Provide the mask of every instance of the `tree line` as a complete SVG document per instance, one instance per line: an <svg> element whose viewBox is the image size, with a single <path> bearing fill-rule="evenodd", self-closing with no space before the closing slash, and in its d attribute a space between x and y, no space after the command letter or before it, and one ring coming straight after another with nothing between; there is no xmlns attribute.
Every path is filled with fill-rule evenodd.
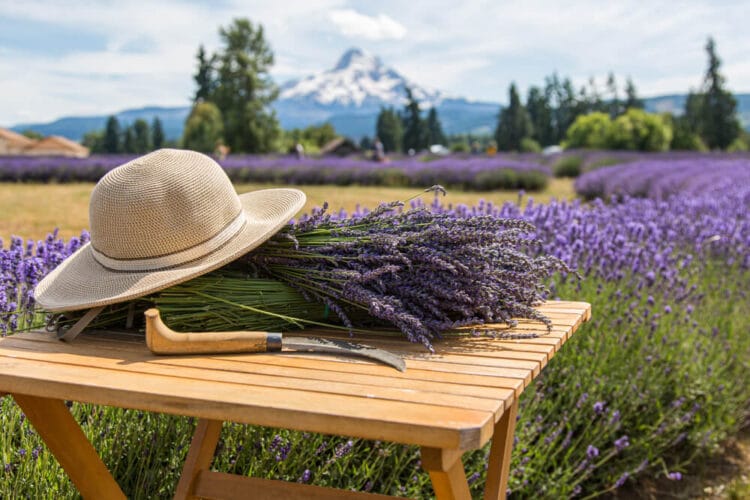
<svg viewBox="0 0 750 500"><path fill-rule="evenodd" d="M170 145L175 145L172 143L168 144L160 119L156 116L150 125L146 120L138 119L128 126L122 127L115 115L108 117L104 130L93 131L84 135L82 144L90 149L91 153L124 154L141 154Z"/></svg>
<svg viewBox="0 0 750 500"><path fill-rule="evenodd" d="M726 88L714 40L710 37L705 47L708 59L708 66L700 89L689 93L684 114L676 116L667 113L659 115L645 112L634 83L628 78L626 82L624 99L620 98L616 77L610 72L603 94L592 79L576 93L569 78L560 80L556 73L547 78L543 88L534 86L528 90L526 104L522 103L515 84L511 84L509 91L509 104L501 109L494 137L499 150L534 151L543 146L558 144L573 148L628 149L645 151L715 149L747 149L748 142L737 117L736 100Z"/></svg>

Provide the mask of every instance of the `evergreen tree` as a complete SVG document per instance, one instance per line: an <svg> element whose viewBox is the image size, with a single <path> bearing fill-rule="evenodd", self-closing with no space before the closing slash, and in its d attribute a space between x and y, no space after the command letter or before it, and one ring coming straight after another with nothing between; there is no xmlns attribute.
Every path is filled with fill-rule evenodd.
<svg viewBox="0 0 750 500"><path fill-rule="evenodd" d="M510 150L520 151L522 139L531 138L533 131L532 123L528 113L525 108L521 103L515 84L510 85L509 94L509 105L501 109L498 124L495 133L495 139L499 150L512 151Z"/></svg>
<svg viewBox="0 0 750 500"><path fill-rule="evenodd" d="M402 116L403 124L403 135L402 144L404 152L412 149L415 151L419 151L427 147L428 136L426 125L421 116L421 112L418 103L414 97L411 89L407 87L406 90L407 103Z"/></svg>
<svg viewBox="0 0 750 500"><path fill-rule="evenodd" d="M121 152L120 133L120 126L116 117L112 115L107 120L103 141L103 149L105 153L114 154Z"/></svg>
<svg viewBox="0 0 750 500"><path fill-rule="evenodd" d="M708 56L708 66L704 80L701 108L701 126L699 131L707 146L712 149L726 149L739 135L741 128L736 115L736 101L732 93L725 88L725 80L720 71L721 62L717 54L714 40L710 36L705 48Z"/></svg>
<svg viewBox="0 0 750 500"><path fill-rule="evenodd" d="M614 74L610 72L607 79L606 85L609 103L607 107L610 117L613 119L620 115L623 111L621 108L622 105L619 98L618 89L616 79Z"/></svg>
<svg viewBox="0 0 750 500"><path fill-rule="evenodd" d="M164 147L165 140L165 136L161 121L158 117L154 117L151 128L152 132L152 145L154 149L160 149Z"/></svg>
<svg viewBox="0 0 750 500"><path fill-rule="evenodd" d="M275 112L268 108L279 92L268 73L275 58L265 38L262 25L254 26L248 19L235 19L231 25L226 28L221 28L219 33L224 46L222 51L216 57L217 75L216 88L211 91L209 100L215 104L221 112L224 123L224 139L233 152L265 153L273 151L281 134Z"/></svg>
<svg viewBox="0 0 750 500"><path fill-rule="evenodd" d="M446 137L444 133L435 107L431 107L428 115L426 125L428 138L427 142L428 146L436 144L446 144Z"/></svg>
<svg viewBox="0 0 750 500"><path fill-rule="evenodd" d="M132 126L133 130L133 145L134 153L142 154L151 151L151 142L149 126L145 120L141 119L137 119Z"/></svg>
<svg viewBox="0 0 750 500"><path fill-rule="evenodd" d="M196 57L198 63L198 67L194 79L198 87L195 95L193 101L198 102L209 100L214 89L215 85L213 63L215 62L213 57L208 58L202 43L199 47Z"/></svg>
<svg viewBox="0 0 750 500"><path fill-rule="evenodd" d="M626 86L625 90L626 94L626 99L624 105L625 110L633 108L638 109L643 109L644 105L643 101L639 98L637 94L637 90L635 85L629 76L626 81Z"/></svg>
<svg viewBox="0 0 750 500"><path fill-rule="evenodd" d="M223 131L223 122L221 113L217 106L210 102L200 102L195 104L185 124L183 135L182 144L184 148L206 153L213 153L216 149L218 145L222 143Z"/></svg>
<svg viewBox="0 0 750 500"><path fill-rule="evenodd" d="M533 131L532 137L540 144L544 146L555 144L556 140L552 120L552 110L547 95L539 87L531 86L528 91L526 108L532 123Z"/></svg>
<svg viewBox="0 0 750 500"><path fill-rule="evenodd" d="M128 154L135 153L135 135L132 127L128 126L125 130L123 135L122 148L122 152Z"/></svg>
<svg viewBox="0 0 750 500"><path fill-rule="evenodd" d="M393 108L382 108L377 118L375 136L379 138L386 152L393 152L400 151L403 137L403 129L401 119Z"/></svg>

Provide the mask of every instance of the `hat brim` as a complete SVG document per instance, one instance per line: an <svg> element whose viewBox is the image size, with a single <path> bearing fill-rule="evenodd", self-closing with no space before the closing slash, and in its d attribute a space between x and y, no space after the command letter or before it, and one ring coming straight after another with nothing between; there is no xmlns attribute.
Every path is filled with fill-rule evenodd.
<svg viewBox="0 0 750 500"><path fill-rule="evenodd" d="M42 279L35 289L35 300L45 310L51 312L71 311L113 304L144 296L212 271L236 259L262 244L287 224L302 207L306 200L305 193L295 189L266 189L243 194L239 196L247 221L241 230L230 240L215 251L204 257L180 266L157 271L139 272L114 271L101 265L94 257L90 243L83 246Z"/></svg>

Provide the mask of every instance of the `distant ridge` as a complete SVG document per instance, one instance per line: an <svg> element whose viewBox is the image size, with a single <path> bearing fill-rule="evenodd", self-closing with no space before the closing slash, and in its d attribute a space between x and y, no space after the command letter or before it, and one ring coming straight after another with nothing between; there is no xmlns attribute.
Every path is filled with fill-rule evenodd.
<svg viewBox="0 0 750 500"><path fill-rule="evenodd" d="M280 86L280 97L273 105L283 129L300 128L329 121L339 133L356 139L373 134L377 115L382 106L402 107L405 102L405 87L410 87L424 110L435 105L444 129L448 134L461 133L491 133L494 129L501 104L494 102L480 102L449 95L441 91L422 86L408 79L383 63L378 57L357 48L353 48L346 51L338 60L333 68L299 79L286 82ZM108 116L64 117L49 123L16 125L10 128L16 131L32 130L45 135L60 135L80 142L86 132L104 129ZM160 118L168 140L181 137L184 124L190 110L189 106L175 107L149 107L124 110L115 115L123 126L141 118L151 122L155 116ZM674 94L643 99L646 109L651 112L682 113L687 95ZM735 94L741 121L744 127L750 131L750 94Z"/></svg>

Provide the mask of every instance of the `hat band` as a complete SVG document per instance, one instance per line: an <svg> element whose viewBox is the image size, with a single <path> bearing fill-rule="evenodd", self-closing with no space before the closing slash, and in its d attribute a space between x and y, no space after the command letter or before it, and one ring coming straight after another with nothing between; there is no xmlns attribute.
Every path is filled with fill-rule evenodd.
<svg viewBox="0 0 750 500"><path fill-rule="evenodd" d="M91 251L95 260L104 267L114 271L143 272L156 271L176 267L209 255L223 246L239 233L246 224L245 212L241 210L237 217L214 236L205 241L187 249L174 253L151 258L131 259L116 259L107 256L98 251L91 244Z"/></svg>

